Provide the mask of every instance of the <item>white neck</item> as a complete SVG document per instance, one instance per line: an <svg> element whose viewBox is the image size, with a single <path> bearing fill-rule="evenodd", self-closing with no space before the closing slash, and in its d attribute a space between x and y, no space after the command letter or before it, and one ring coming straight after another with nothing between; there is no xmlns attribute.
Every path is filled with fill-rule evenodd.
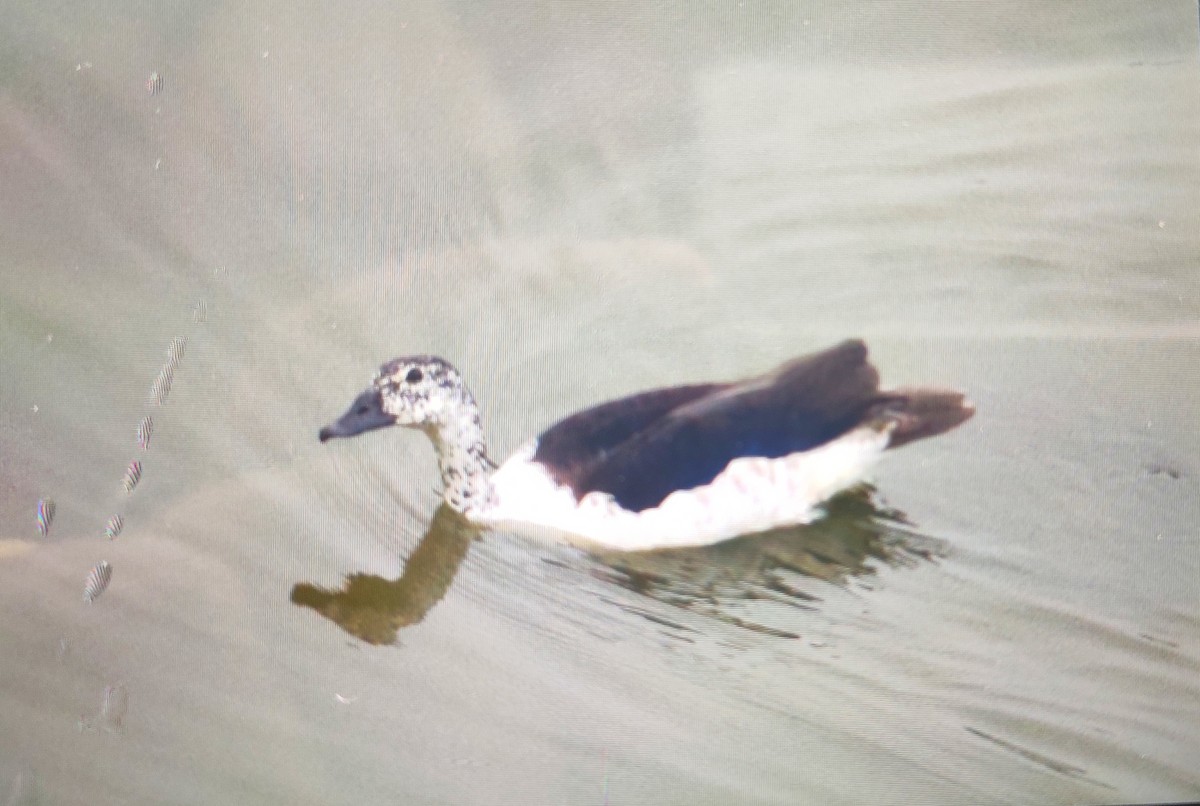
<svg viewBox="0 0 1200 806"><path fill-rule="evenodd" d="M444 499L451 508L465 515L484 510L493 504L493 493L490 479L493 463L488 459L478 407L469 393L463 390L463 398L445 412L436 423L429 426L426 430L434 444L444 486Z"/></svg>

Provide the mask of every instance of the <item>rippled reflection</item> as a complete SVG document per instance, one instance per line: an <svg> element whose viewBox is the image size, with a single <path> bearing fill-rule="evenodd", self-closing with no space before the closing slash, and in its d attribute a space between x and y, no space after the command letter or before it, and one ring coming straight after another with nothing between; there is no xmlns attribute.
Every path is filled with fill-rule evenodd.
<svg viewBox="0 0 1200 806"><path fill-rule="evenodd" d="M402 576L392 581L375 575L358 573L348 576L342 590L329 590L307 583L294 584L290 598L293 603L311 608L336 623L348 632L371 644L389 644L396 640L398 630L421 621L429 610L446 594L472 541L482 530L443 504L436 512L426 534L407 560Z"/></svg>
<svg viewBox="0 0 1200 806"><path fill-rule="evenodd" d="M827 502L825 517L810 525L790 527L704 547L639 554L603 554L594 556L602 566L593 570L593 575L655 600L765 634L788 638L800 637L730 611L730 606L758 600L804 609L817 609L823 583L845 584L854 579L865 581L874 574L879 563L895 567L912 566L944 554L944 542L919 533L904 514L877 501L873 487L864 484ZM661 614L625 607L630 611L662 624Z"/></svg>
<svg viewBox="0 0 1200 806"><path fill-rule="evenodd" d="M797 634L764 624L733 609L754 600L812 610L821 602L821 585L869 579L880 563L898 568L933 559L944 552L943 542L917 532L905 515L878 502L873 488L864 485L835 498L826 505L826 517L810 525L777 530L705 547L644 553L597 553L581 571L607 583L617 585L656 601L760 633L785 638L798 638ZM446 506L439 507L425 536L407 560L403 574L394 580L363 573L350 574L341 590L332 590L300 582L291 591L291 602L311 608L369 644L392 644L400 629L419 622L447 593L473 539L483 531ZM661 625L684 631L689 629L657 611L611 601L616 606Z"/></svg>

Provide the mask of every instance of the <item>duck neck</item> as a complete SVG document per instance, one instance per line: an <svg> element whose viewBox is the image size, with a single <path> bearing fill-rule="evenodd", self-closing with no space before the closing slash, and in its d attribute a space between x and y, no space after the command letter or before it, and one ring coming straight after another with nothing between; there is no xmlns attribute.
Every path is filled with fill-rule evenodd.
<svg viewBox="0 0 1200 806"><path fill-rule="evenodd" d="M490 477L494 465L487 455L480 414L474 400L464 391L464 398L428 432L436 450L444 488L444 499L451 508L465 515L481 511L493 503L493 494Z"/></svg>

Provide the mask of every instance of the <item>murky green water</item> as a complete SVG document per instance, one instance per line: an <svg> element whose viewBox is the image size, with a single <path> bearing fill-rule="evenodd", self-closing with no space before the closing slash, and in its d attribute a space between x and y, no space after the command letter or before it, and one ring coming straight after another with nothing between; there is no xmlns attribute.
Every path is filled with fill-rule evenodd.
<svg viewBox="0 0 1200 806"><path fill-rule="evenodd" d="M687 15L632 6L430 5L335 9L230 5L9 11L0 23L0 791L1 803L1069 803L1200 797L1200 449L1194 393L1200 374L1200 93L1193 5L909 3L765 10L749 3ZM967 427L888 456L868 489L836 500L821 524L686 553L598 557L470 528L439 509L434 455L418 434L395 432L322 447L315 434L391 355L434 351L460 366L482 404L495 458L576 408L650 386L746 375L851 335L866 337L886 384L935 383L967 389L980 411ZM188 337L162 406L152 400L172 337ZM90 607L82 602L85 576L102 559L113 565L112 584ZM57 503L47 537L37 535L37 500ZM132 495L120 483L135 457L143 473ZM149 450L137 447L137 425L153 416ZM112 542L103 533L115 513L125 525Z"/></svg>

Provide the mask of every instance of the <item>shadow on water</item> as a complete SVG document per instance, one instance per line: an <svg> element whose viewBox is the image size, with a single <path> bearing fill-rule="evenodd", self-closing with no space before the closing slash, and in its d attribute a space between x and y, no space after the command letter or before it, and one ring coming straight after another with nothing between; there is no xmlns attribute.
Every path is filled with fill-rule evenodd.
<svg viewBox="0 0 1200 806"><path fill-rule="evenodd" d="M828 502L825 517L810 525L776 530L706 547L633 554L593 553L587 568L574 569L674 608L682 609L759 633L785 638L800 637L734 611L749 602L764 602L811 610L818 609L823 584L847 585L852 579L867 587L879 564L907 568L944 554L943 542L916 532L904 514L878 502L871 487L863 485ZM348 576L341 590L330 590L307 583L296 583L291 592L292 603L315 610L351 634L371 644L393 644L400 629L419 622L445 596L471 544L483 531L443 504L436 512L427 533L407 560L403 574L395 580L359 573ZM686 627L658 612L607 599L609 603L661 625L687 631ZM571 568L558 560L545 559L547 563Z"/></svg>

